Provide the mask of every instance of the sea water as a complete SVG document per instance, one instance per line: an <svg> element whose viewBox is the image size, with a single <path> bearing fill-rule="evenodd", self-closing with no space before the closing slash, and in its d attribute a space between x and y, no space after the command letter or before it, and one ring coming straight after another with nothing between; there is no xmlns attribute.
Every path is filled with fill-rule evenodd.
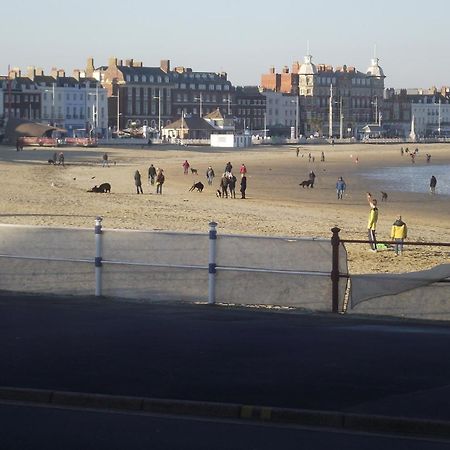
<svg viewBox="0 0 450 450"><path fill-rule="evenodd" d="M424 166L421 165L411 164L411 166L403 167L392 167L376 169L369 172L360 173L364 178L379 181L382 190L387 192L394 191L417 193L428 193L431 176L434 175L437 179L436 194L443 195L450 195L450 165L434 165L428 164Z"/></svg>

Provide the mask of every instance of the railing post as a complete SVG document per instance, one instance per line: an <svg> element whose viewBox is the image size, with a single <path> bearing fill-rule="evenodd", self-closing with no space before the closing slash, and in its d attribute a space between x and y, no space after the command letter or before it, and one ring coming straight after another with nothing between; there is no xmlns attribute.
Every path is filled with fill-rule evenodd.
<svg viewBox="0 0 450 450"><path fill-rule="evenodd" d="M218 223L214 222L210 222L209 225L210 226L209 233L209 254L208 277L208 304L215 304L216 299L215 298L216 276L216 250L217 232L216 228Z"/></svg>
<svg viewBox="0 0 450 450"><path fill-rule="evenodd" d="M339 266L339 253L340 241L339 232L341 231L339 227L335 227L331 229L333 234L331 239L332 251L332 268L331 272L332 290L332 313L338 313L339 309L339 281L340 277Z"/></svg>
<svg viewBox="0 0 450 450"><path fill-rule="evenodd" d="M95 223L95 296L102 296L102 217L97 217Z"/></svg>

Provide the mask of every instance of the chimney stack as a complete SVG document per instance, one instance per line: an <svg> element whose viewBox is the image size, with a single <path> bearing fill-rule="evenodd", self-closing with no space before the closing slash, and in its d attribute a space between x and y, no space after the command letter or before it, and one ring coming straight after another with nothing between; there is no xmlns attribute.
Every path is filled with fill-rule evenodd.
<svg viewBox="0 0 450 450"><path fill-rule="evenodd" d="M160 63L160 67L162 71L166 73L170 72L170 60L161 60Z"/></svg>

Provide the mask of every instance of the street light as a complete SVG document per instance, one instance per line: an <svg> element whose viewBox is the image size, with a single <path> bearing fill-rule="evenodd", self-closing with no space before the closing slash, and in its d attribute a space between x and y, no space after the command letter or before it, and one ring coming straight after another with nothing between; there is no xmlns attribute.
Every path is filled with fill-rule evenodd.
<svg viewBox="0 0 450 450"><path fill-rule="evenodd" d="M296 103L296 109L295 126L295 139L298 140L299 135L298 131L299 125L299 97L297 94L296 99L297 100L291 100L291 103Z"/></svg>
<svg viewBox="0 0 450 450"><path fill-rule="evenodd" d="M161 88L158 89L159 95L157 96L152 97L155 99L158 99L158 129L160 139L161 137Z"/></svg>
<svg viewBox="0 0 450 450"><path fill-rule="evenodd" d="M438 112L438 131L439 139L441 136L441 99L439 99Z"/></svg>
<svg viewBox="0 0 450 450"><path fill-rule="evenodd" d="M116 131L117 135L120 129L120 90L119 86L117 90L117 95L111 95L112 98L117 98L117 119Z"/></svg>
<svg viewBox="0 0 450 450"><path fill-rule="evenodd" d="M93 115L95 131L95 135L97 136L98 130L98 109L99 105L98 90L98 82L96 85L96 92L94 93L88 93L89 96L92 96L91 95L96 97L95 106L95 119L94 116L94 104L93 107Z"/></svg>
<svg viewBox="0 0 450 450"><path fill-rule="evenodd" d="M227 112L228 110L228 115L231 115L231 98L230 94L228 94L228 98L223 98L223 101L228 103Z"/></svg>
<svg viewBox="0 0 450 450"><path fill-rule="evenodd" d="M203 101L202 98L202 94L201 92L199 97L194 97L194 98L195 101L199 101L199 117L201 118L203 115L202 105Z"/></svg>
<svg viewBox="0 0 450 450"><path fill-rule="evenodd" d="M49 118L54 119L55 115L54 113L55 101L55 83L52 83L52 89L44 89L44 92L51 92L52 94L52 102L51 117Z"/></svg>

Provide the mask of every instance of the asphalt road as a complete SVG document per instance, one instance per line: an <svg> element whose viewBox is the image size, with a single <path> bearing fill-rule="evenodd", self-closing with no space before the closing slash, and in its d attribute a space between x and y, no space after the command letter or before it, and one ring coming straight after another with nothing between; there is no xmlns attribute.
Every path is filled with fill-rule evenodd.
<svg viewBox="0 0 450 450"><path fill-rule="evenodd" d="M306 449L311 450L345 449L350 450L448 450L449 446L448 442L392 436L379 436L362 433L350 433L293 427L266 425L245 422L221 421L206 419L137 414L126 414L122 412L88 411L43 407L0 404L0 421L2 425L0 448L4 449L49 450L112 450L116 449L155 450L181 449L186 450L271 450L275 449L290 450Z"/></svg>

